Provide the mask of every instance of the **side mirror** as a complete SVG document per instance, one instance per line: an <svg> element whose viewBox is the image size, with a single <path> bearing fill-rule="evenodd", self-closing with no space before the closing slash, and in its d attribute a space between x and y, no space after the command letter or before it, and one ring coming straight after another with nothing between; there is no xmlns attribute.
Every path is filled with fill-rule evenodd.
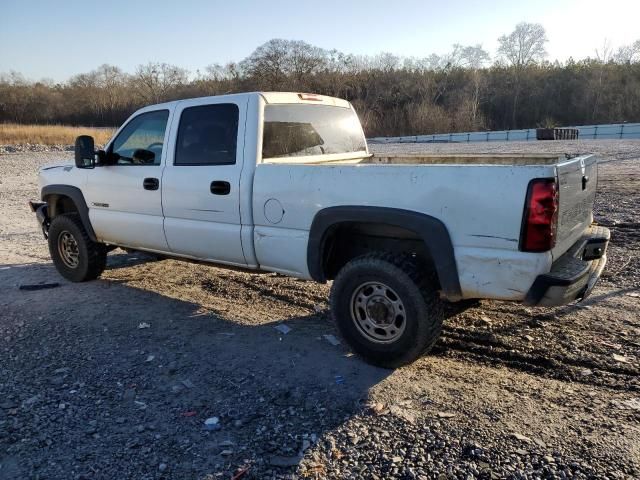
<svg viewBox="0 0 640 480"><path fill-rule="evenodd" d="M75 164L77 168L95 168L95 149L93 136L81 135L76 138L75 145Z"/></svg>

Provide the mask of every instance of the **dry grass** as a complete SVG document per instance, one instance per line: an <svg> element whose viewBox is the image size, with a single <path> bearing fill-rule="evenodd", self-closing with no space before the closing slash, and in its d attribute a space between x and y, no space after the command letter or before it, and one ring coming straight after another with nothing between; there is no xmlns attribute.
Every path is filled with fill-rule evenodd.
<svg viewBox="0 0 640 480"><path fill-rule="evenodd" d="M6 123L7 124L0 124L0 145L32 144L53 145L73 145L77 136L82 135L89 135L93 136L97 145L103 145L110 139L114 132L114 129L99 129L88 127L76 127L60 125L26 125Z"/></svg>

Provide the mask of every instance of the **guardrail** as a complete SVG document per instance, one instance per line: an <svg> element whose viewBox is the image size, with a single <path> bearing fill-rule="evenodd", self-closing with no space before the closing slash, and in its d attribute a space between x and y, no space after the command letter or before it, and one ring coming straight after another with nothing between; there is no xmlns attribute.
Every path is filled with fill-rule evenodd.
<svg viewBox="0 0 640 480"><path fill-rule="evenodd" d="M519 130L513 130L478 132L471 132L425 135L390 137L375 137L367 140L372 143L456 143L506 141L537 141L536 134L536 129L523 129ZM607 124L570 127L579 130L579 139L640 139L640 123L626 123L624 124Z"/></svg>

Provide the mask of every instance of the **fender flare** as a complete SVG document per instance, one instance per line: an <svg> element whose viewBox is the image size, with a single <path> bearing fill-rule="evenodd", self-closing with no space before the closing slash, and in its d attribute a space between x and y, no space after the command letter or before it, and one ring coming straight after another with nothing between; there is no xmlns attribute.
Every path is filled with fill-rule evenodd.
<svg viewBox="0 0 640 480"><path fill-rule="evenodd" d="M57 198L59 196L65 196L71 198L77 209L84 227L89 237L92 241L97 242L96 236L91 224L89 216L89 210L81 190L78 188L73 186L58 184L43 186L41 193L41 199L49 204L49 200ZM57 213L54 208L49 208L49 216L54 217Z"/></svg>
<svg viewBox="0 0 640 480"><path fill-rule="evenodd" d="M443 222L432 216L408 210L385 207L355 206L338 206L326 208L317 212L310 227L307 255L308 268L311 276L316 281L323 282L327 281L324 271L324 252L326 240L333 227L345 222L378 223L400 227L415 232L424 242L433 260L443 292L448 300L455 301L462 299L462 295L453 246L448 230Z"/></svg>

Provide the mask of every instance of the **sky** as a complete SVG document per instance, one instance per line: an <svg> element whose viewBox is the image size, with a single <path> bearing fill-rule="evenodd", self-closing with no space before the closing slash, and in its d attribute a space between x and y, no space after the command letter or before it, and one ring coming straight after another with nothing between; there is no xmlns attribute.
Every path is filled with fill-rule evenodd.
<svg viewBox="0 0 640 480"><path fill-rule="evenodd" d="M403 56L425 57L432 53L445 54L454 43L465 45L480 44L494 56L499 35L510 33L520 21L541 23L547 31L549 60L594 57L596 48L601 49L606 39L614 48L640 40L640 0L622 0L606 2L599 0L438 0L322 0L308 1L271 0L265 1L247 0L0 0L0 74L16 70L32 81L43 78L63 81L76 74L90 71L105 62L132 73L137 65L153 61L170 63L194 72L211 64L242 60L258 46L272 38L302 40L325 49L336 49L346 53L373 55L384 51Z"/></svg>

